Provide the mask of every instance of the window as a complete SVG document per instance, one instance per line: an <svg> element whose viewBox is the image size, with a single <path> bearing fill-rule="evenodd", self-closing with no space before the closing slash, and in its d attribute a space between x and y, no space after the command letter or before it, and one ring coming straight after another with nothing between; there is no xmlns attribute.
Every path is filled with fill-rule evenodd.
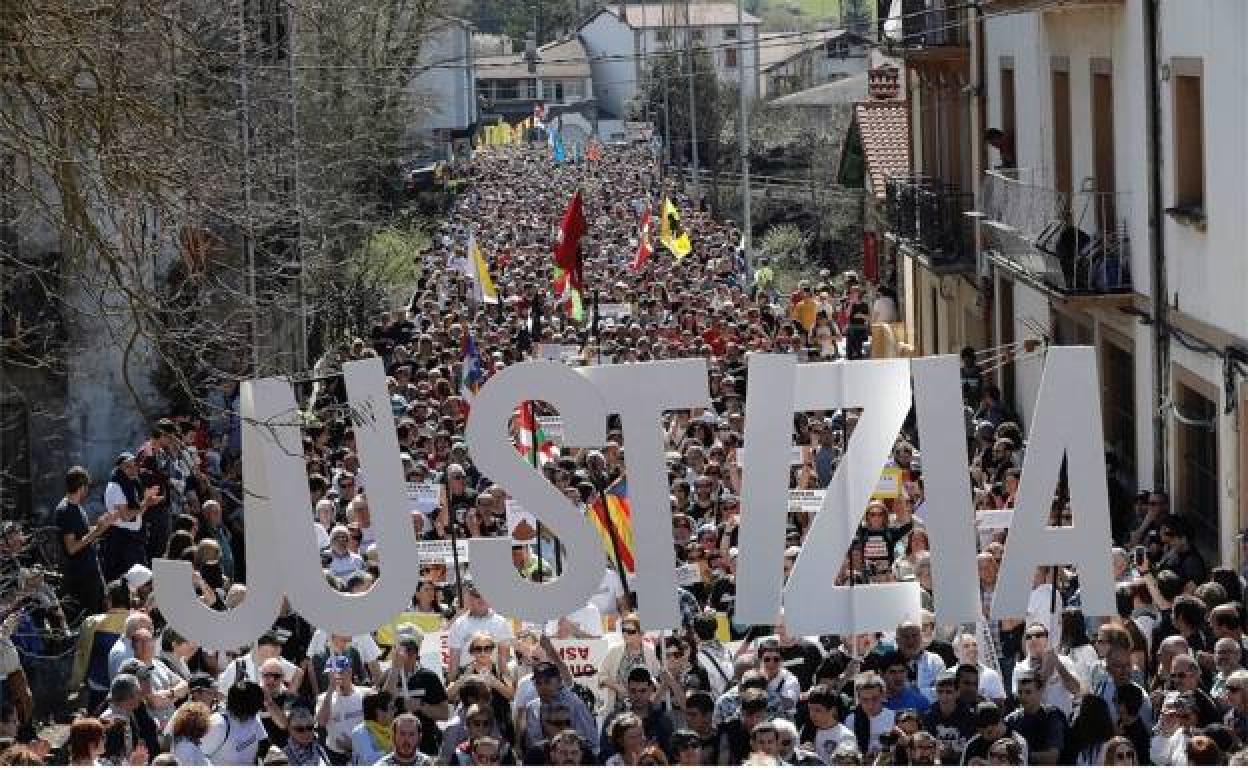
<svg viewBox="0 0 1248 770"><path fill-rule="evenodd" d="M656 42L667 44L671 39L671 30L665 27L656 30L655 35Z"/></svg>
<svg viewBox="0 0 1248 770"><path fill-rule="evenodd" d="M1113 105L1114 99L1112 65L1107 59L1093 59L1092 66L1091 95L1093 163L1097 191L1106 194L1097 196L1099 204L1096 211L1098 228L1101 233L1111 232L1117 220L1113 193L1116 187Z"/></svg>
<svg viewBox="0 0 1248 770"><path fill-rule="evenodd" d="M1177 408L1190 423L1181 421L1176 425L1177 495L1172 501L1173 510L1182 511L1193 524L1195 532L1194 545L1203 556L1217 560L1219 537L1219 499L1218 450L1216 390L1184 370L1176 368L1175 399Z"/></svg>
<svg viewBox="0 0 1248 770"><path fill-rule="evenodd" d="M1175 207L1203 215L1205 189L1202 75L1202 62L1197 59L1174 59L1171 65L1173 84L1173 135Z"/></svg>
<svg viewBox="0 0 1248 770"><path fill-rule="evenodd" d="M704 41L705 37L705 30L698 28L690 30L691 40L695 43L700 43Z"/></svg>
<svg viewBox="0 0 1248 770"><path fill-rule="evenodd" d="M1001 69L1001 128L1010 143L1015 142L1017 138L1015 73L1012 57L1007 61L1003 61ZM1012 157L1008 159L1002 158L1003 165L1017 165L1017 159Z"/></svg>
<svg viewBox="0 0 1248 770"><path fill-rule="evenodd" d="M729 40L735 40L738 36L738 32L736 28L729 27L724 29L724 39Z"/></svg>
<svg viewBox="0 0 1248 770"><path fill-rule="evenodd" d="M551 98L557 103L562 103L564 100L564 82L556 80L548 83L549 89L546 95Z"/></svg>
<svg viewBox="0 0 1248 770"><path fill-rule="evenodd" d="M519 86L516 80L500 80L495 82L495 100L514 100L519 98Z"/></svg>
<svg viewBox="0 0 1248 770"><path fill-rule="evenodd" d="M565 99L570 102L583 99L585 95L583 80L574 78L563 81L563 91Z"/></svg>
<svg viewBox="0 0 1248 770"><path fill-rule="evenodd" d="M1072 190L1072 133L1070 79L1068 60L1055 58L1051 75L1053 142L1053 156L1054 160L1053 183L1055 189L1069 196Z"/></svg>
<svg viewBox="0 0 1248 770"><path fill-rule="evenodd" d="M259 63L274 63L285 60L289 52L289 36L287 26L287 6L282 0L245 0L245 12L249 19L251 34L249 54Z"/></svg>
<svg viewBox="0 0 1248 770"><path fill-rule="evenodd" d="M538 99L537 88L537 81L534 79L529 79L525 81L526 87L526 98L534 100Z"/></svg>
<svg viewBox="0 0 1248 770"><path fill-rule="evenodd" d="M737 50L734 48L726 48L724 51L724 67L731 69L735 69L737 66Z"/></svg>

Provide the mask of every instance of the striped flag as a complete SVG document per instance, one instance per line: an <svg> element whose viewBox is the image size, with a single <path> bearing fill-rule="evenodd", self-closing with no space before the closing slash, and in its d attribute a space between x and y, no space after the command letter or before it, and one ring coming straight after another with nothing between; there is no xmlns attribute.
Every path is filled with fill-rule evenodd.
<svg viewBox="0 0 1248 770"><path fill-rule="evenodd" d="M560 455L560 450L549 438L544 431L533 413L531 402L525 400L515 412L517 433L516 448L527 460L532 459L535 445L539 467L547 462L557 461Z"/></svg>
<svg viewBox="0 0 1248 770"><path fill-rule="evenodd" d="M591 519L598 530L608 557L614 564L616 560L616 550L625 570L632 573L635 569L633 552L634 542L626 478L622 477L603 492L591 507ZM615 548L612 547L612 527L615 535Z"/></svg>

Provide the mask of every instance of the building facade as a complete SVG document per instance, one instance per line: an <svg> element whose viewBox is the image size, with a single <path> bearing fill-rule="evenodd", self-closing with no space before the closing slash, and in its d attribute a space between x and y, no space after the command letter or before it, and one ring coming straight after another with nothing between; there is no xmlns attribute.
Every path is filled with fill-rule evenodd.
<svg viewBox="0 0 1248 770"><path fill-rule="evenodd" d="M788 32L764 33L759 36L759 53L761 98L770 100L830 82L858 75L866 71L872 41L842 29L835 29L800 33Z"/></svg>
<svg viewBox="0 0 1248 770"><path fill-rule="evenodd" d="M736 3L727 2L691 3L651 3L633 4L614 2L605 5L580 24L579 33L591 60L600 109L613 118L626 120L645 77L646 61L656 55L681 52L690 47L701 48L710 53L718 79L735 85L743 75L746 80L746 99L752 101L759 93L759 19L748 12L743 14L744 35L739 35Z"/></svg>
<svg viewBox="0 0 1248 770"><path fill-rule="evenodd" d="M450 17L445 17L434 21L421 50L420 65L424 70L409 83L414 105L419 105L418 117L410 128L409 142L421 142L435 146L446 146L454 139L467 136L478 120L478 105L473 48L473 27L468 21Z"/></svg>

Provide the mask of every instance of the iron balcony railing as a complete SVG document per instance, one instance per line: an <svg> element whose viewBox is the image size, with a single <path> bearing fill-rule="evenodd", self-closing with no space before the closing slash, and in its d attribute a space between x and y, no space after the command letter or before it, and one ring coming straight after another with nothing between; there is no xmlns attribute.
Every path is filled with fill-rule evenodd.
<svg viewBox="0 0 1248 770"><path fill-rule="evenodd" d="M1127 211L1128 193L1099 191L1088 179L1079 191L1069 194L1032 183L1028 169L988 171L984 173L980 211L974 212L981 220L984 252L987 256L1064 294L1103 294L1131 291L1130 245L1122 212Z"/></svg>
<svg viewBox="0 0 1248 770"><path fill-rule="evenodd" d="M956 185L945 184L942 180L921 176L890 177L886 183L886 208L890 230L900 241L919 250L935 265L973 264L973 241L964 213L972 204L973 198L970 194L962 193Z"/></svg>

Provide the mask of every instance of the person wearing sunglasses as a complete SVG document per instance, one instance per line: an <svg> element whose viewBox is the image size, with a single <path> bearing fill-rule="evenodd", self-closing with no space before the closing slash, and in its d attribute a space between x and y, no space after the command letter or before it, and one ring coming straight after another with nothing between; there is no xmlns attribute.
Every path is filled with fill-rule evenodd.
<svg viewBox="0 0 1248 770"><path fill-rule="evenodd" d="M1043 683L1043 702L1056 707L1068 718L1073 710L1073 697L1084 689L1083 685L1074 673L1075 665L1068 657L1058 655L1050 643L1050 631L1044 623L1032 622L1026 625L1024 632L1024 643L1025 657L1016 663L1012 676L1011 690L1017 697L1019 683L1024 674L1037 673Z"/></svg>
<svg viewBox="0 0 1248 770"><path fill-rule="evenodd" d="M653 645L644 639L639 618L634 612L621 617L620 626L621 641L609 647L599 668L599 682L605 694L605 714L610 715L622 710L628 694L627 689L628 675L634 668L643 668L650 672L652 678L657 679L661 676L663 669Z"/></svg>
<svg viewBox="0 0 1248 770"><path fill-rule="evenodd" d="M289 737L283 750L290 766L326 766L331 763L323 747L319 744L312 712L302 707L296 707L287 712L288 731Z"/></svg>
<svg viewBox="0 0 1248 770"><path fill-rule="evenodd" d="M775 638L769 638L760 643L758 654L758 669L766 680L765 689L772 695L778 698L780 703L781 715L791 719L795 715L802 688L796 676L784 667L784 656L781 651L780 642Z"/></svg>

